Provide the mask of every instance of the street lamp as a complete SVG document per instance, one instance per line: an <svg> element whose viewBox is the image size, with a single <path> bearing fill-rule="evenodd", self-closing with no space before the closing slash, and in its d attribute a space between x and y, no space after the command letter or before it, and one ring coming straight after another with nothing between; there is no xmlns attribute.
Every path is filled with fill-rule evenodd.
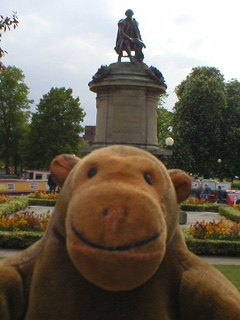
<svg viewBox="0 0 240 320"><path fill-rule="evenodd" d="M217 162L220 164L222 161L222 159L218 159Z"/></svg>

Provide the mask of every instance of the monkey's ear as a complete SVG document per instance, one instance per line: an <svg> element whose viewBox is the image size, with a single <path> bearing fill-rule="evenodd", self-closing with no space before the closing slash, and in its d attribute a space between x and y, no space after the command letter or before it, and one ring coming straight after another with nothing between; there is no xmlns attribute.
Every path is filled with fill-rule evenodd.
<svg viewBox="0 0 240 320"><path fill-rule="evenodd" d="M64 183L65 180L72 169L81 159L73 155L68 155L64 154L58 156L53 159L50 165L50 172L52 176L53 179L58 186L62 187Z"/></svg>
<svg viewBox="0 0 240 320"><path fill-rule="evenodd" d="M172 169L173 170L168 170L168 172L170 176L176 192L178 203L180 203L186 199L187 199L191 191L191 180L188 174L182 170Z"/></svg>

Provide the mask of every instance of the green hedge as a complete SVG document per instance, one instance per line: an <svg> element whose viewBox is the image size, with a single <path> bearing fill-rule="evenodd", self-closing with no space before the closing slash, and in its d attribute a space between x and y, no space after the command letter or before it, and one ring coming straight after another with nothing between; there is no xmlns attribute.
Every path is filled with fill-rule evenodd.
<svg viewBox="0 0 240 320"><path fill-rule="evenodd" d="M188 249L197 255L204 255L225 256L240 256L240 241L215 240L208 240L196 239L191 236L188 231L186 227L185 229L182 229Z"/></svg>
<svg viewBox="0 0 240 320"><path fill-rule="evenodd" d="M233 207L231 207L224 206L219 208L219 213L229 219L233 221L237 221L236 222L240 223L240 210L232 208Z"/></svg>
<svg viewBox="0 0 240 320"><path fill-rule="evenodd" d="M195 239L189 235L187 231L183 229L184 234L186 243L190 251L191 251L197 255L212 255L219 256L217 255L228 256L240 256L240 242L236 241L210 240L205 240ZM22 231L14 232L0 231L0 247L2 248L23 249L28 247L40 239L44 234L44 232L28 232Z"/></svg>
<svg viewBox="0 0 240 320"><path fill-rule="evenodd" d="M205 204L201 205L191 204L181 204L180 206L182 211L190 211L205 212L203 211L210 212L219 212L219 208L221 207L225 207L227 205L217 204Z"/></svg>
<svg viewBox="0 0 240 320"><path fill-rule="evenodd" d="M0 205L0 215L4 215L13 213L17 211L25 209L28 205L28 198L25 196L21 196L23 197L18 197L9 201L5 202L1 204Z"/></svg>
<svg viewBox="0 0 240 320"><path fill-rule="evenodd" d="M236 241L230 241L210 240L190 239L186 239L186 243L190 251L191 251L197 255L205 255L226 256L239 256L240 258L240 242Z"/></svg>
<svg viewBox="0 0 240 320"><path fill-rule="evenodd" d="M22 196L13 199L9 201L3 202L5 203L0 204L0 215L6 215L11 214L15 212L20 210L24 210L27 206L55 206L57 199L42 199L30 198L27 196Z"/></svg>
<svg viewBox="0 0 240 320"><path fill-rule="evenodd" d="M55 206L56 203L56 199L44 199L32 198L28 198L28 205L31 206Z"/></svg>
<svg viewBox="0 0 240 320"><path fill-rule="evenodd" d="M6 231L0 231L0 247L3 248L20 249L24 249L28 247L40 239L44 234L44 232L32 232L20 231L16 232Z"/></svg>

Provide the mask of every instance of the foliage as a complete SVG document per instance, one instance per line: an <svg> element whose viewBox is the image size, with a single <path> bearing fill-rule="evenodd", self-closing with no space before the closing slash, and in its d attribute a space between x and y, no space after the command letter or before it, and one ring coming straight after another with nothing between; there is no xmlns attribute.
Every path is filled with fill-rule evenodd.
<svg viewBox="0 0 240 320"><path fill-rule="evenodd" d="M203 211L212 212L219 212L219 208L223 206L225 207L226 205L219 204L213 203L195 204L191 204L187 203L185 204L184 202L180 204L181 209L185 211L190 211L205 212Z"/></svg>
<svg viewBox="0 0 240 320"><path fill-rule="evenodd" d="M29 89L24 82L25 77L22 71L15 67L9 66L2 72L0 72L0 145L3 147L0 151L1 158L5 161L6 174L9 174L9 166L13 165L17 166L21 161L20 148L29 116L30 105L32 101L28 99Z"/></svg>
<svg viewBox="0 0 240 320"><path fill-rule="evenodd" d="M221 240L238 241L240 241L240 223L234 222L223 217L217 223L214 219L212 222L207 222L204 220L200 222L197 222L189 227L190 233L190 235L197 239Z"/></svg>
<svg viewBox="0 0 240 320"><path fill-rule="evenodd" d="M193 204L197 205L206 203L205 202L205 199L190 198L186 200L181 203L182 205L189 204Z"/></svg>
<svg viewBox="0 0 240 320"><path fill-rule="evenodd" d="M39 214L35 214L34 211L30 212L26 211L24 212L17 213L12 216L13 217L5 216L0 216L0 231L35 231L42 232L46 230L50 217L50 215L49 210L47 213Z"/></svg>
<svg viewBox="0 0 240 320"><path fill-rule="evenodd" d="M0 194L0 204L1 204L7 201L11 200L11 197L7 195L3 194Z"/></svg>
<svg viewBox="0 0 240 320"><path fill-rule="evenodd" d="M188 249L197 255L202 255L223 256L240 256L240 242L238 241L229 241L223 240L225 241L213 240L189 239L187 239L186 242Z"/></svg>
<svg viewBox="0 0 240 320"><path fill-rule="evenodd" d="M225 89L227 100L227 107L224 111L225 131L223 135L222 148L221 153L219 157L223 160L219 168L222 170L225 177L229 177L233 179L235 175L236 176L240 176L239 150L240 130L240 82L234 79L225 84Z"/></svg>
<svg viewBox="0 0 240 320"><path fill-rule="evenodd" d="M12 16L8 17L6 17L4 18L1 14L0 19L0 41L1 43L2 33L2 32L6 32L6 31L11 29L9 28L13 26L14 30L18 25L18 18L16 14L18 13L14 12L13 12ZM4 50L3 50L0 46L0 59L8 52ZM4 65L0 62L0 71L5 69Z"/></svg>
<svg viewBox="0 0 240 320"><path fill-rule="evenodd" d="M173 113L169 111L161 106L157 109L157 130L158 142L160 147L166 147L165 141L167 137L171 136L172 132L171 122L173 114Z"/></svg>
<svg viewBox="0 0 240 320"><path fill-rule="evenodd" d="M184 229L183 230L183 231L188 249L197 255L208 255L219 256L217 255L224 256L240 256L240 242L238 241L216 240L196 239L194 238L190 235L188 230Z"/></svg>
<svg viewBox="0 0 240 320"><path fill-rule="evenodd" d="M44 95L37 107L36 113L33 114L32 120L28 137L29 143L26 149L25 156L25 162L27 167L34 169L48 169L50 163L55 156L63 153L78 155L79 151L80 136L78 135L84 130L80 124L83 121L85 114L83 110L80 106L79 98L72 98L72 89L58 88L52 88L49 93Z"/></svg>
<svg viewBox="0 0 240 320"><path fill-rule="evenodd" d="M37 191L28 195L28 198L46 199L56 199L60 196L59 195L58 193L47 193L39 191Z"/></svg>
<svg viewBox="0 0 240 320"><path fill-rule="evenodd" d="M37 241L41 239L41 238L44 234L44 232L27 232L23 231L15 232L0 231L0 247L3 248L19 249L23 249L27 248Z"/></svg>
<svg viewBox="0 0 240 320"><path fill-rule="evenodd" d="M187 77L176 89L178 101L175 105L172 123L173 129L172 137L174 138L175 142L173 149L172 166L177 167L194 174L198 174L207 178L214 176L222 177L227 176L232 177L239 174L238 153L238 144L240 136L239 122L240 116L240 110L239 106L240 102L240 84L237 80L233 80L227 84L224 82L224 78L218 69L211 67L200 67L193 68L191 73ZM216 162L218 159L222 159L221 163Z"/></svg>
<svg viewBox="0 0 240 320"><path fill-rule="evenodd" d="M14 199L13 199L1 204L0 205L0 215L7 215L15 212L26 208L28 205L28 198L26 197L19 197Z"/></svg>
<svg viewBox="0 0 240 320"><path fill-rule="evenodd" d="M54 207L56 203L56 200L58 199L49 199L33 198L29 198L28 201L28 205L31 206L45 206Z"/></svg>
<svg viewBox="0 0 240 320"><path fill-rule="evenodd" d="M233 221L240 223L240 211L236 208L225 206L220 206L219 209L219 214L223 215L224 216Z"/></svg>

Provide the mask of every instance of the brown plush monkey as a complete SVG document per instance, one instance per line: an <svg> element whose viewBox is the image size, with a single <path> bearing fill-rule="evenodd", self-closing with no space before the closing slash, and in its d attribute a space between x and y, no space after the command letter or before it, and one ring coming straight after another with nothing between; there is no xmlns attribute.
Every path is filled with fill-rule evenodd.
<svg viewBox="0 0 240 320"><path fill-rule="evenodd" d="M188 251L178 224L179 203L188 197L192 186L188 175L180 170L167 170L162 163L149 153L133 147L121 146L113 146L96 150L81 160L74 156L64 155L56 157L52 162L50 170L56 181L62 189L48 228L43 238L32 246L19 254L0 262L0 319L49 320L210 320L240 320L240 296L236 288L221 274L198 257Z"/></svg>

